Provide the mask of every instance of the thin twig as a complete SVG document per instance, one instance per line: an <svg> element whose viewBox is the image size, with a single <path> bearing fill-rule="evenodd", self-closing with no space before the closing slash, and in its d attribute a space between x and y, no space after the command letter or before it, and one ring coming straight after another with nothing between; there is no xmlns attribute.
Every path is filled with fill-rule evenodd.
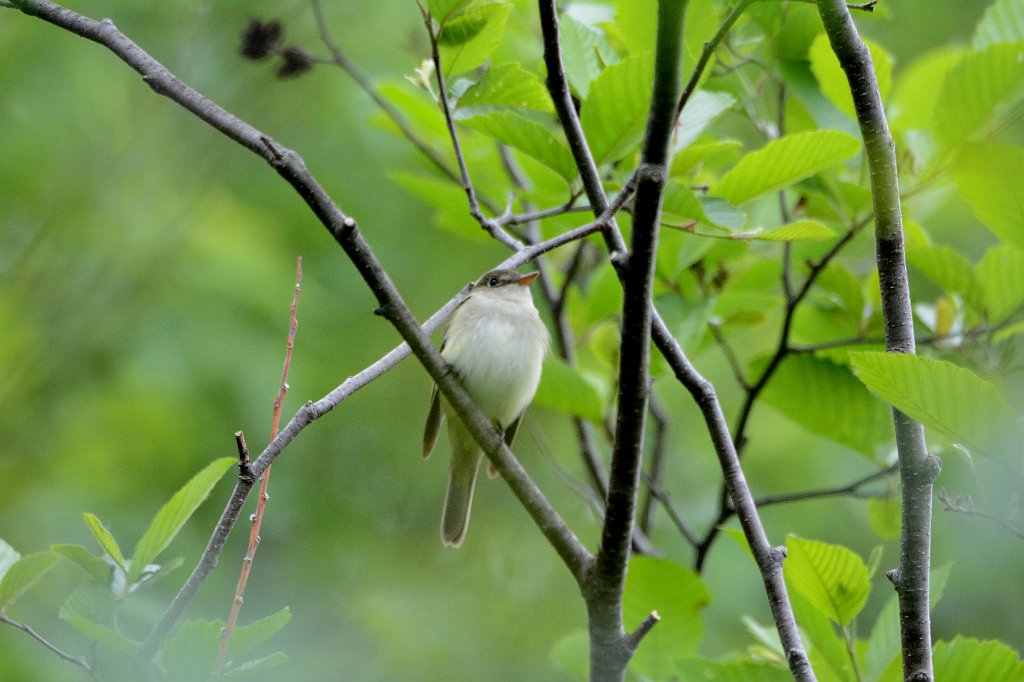
<svg viewBox="0 0 1024 682"><path fill-rule="evenodd" d="M1020 539L1024 540L1024 530L1019 529L1005 520L988 513L976 510L969 496L958 496L955 500L951 499L945 488L942 488L937 495L938 500L943 504L944 511L957 513L986 519L996 524L1006 530Z"/></svg>
<svg viewBox="0 0 1024 682"><path fill-rule="evenodd" d="M696 546L700 543L700 539L683 519L671 498L651 477L645 475L641 478L654 499L658 501L669 515L669 517L680 533L691 545Z"/></svg>
<svg viewBox="0 0 1024 682"><path fill-rule="evenodd" d="M898 471L898 464L893 464L886 468L872 473L856 480L846 485L842 486L766 496L757 499L756 504L760 507L827 497L850 495L855 496L875 496L860 492L862 487L877 480L890 476Z"/></svg>
<svg viewBox="0 0 1024 682"><path fill-rule="evenodd" d="M97 673L83 657L78 657L67 653L46 639L30 626L12 619L0 609L0 623L4 623L12 626L24 632L62 659L80 667L96 680L100 679Z"/></svg>
<svg viewBox="0 0 1024 682"><path fill-rule="evenodd" d="M484 216L481 210L476 191L471 180L448 99L447 89L442 66L437 31L427 8L420 4L420 8L429 37L434 68L439 91L438 97L459 169L461 183L467 197L471 216L496 240L507 247L516 250L523 248L522 244L504 229L495 221Z"/></svg>
<svg viewBox="0 0 1024 682"><path fill-rule="evenodd" d="M226 659L228 647L237 623L256 552L260 542L260 532L267 502L269 501L268 488L272 467L268 466L262 474L256 512L252 518L250 530L250 537L226 626L222 631L213 674L218 676ZM284 400L288 390L288 375L292 358L298 323L297 310L301 292L302 272L302 259L300 255L297 259L294 293L290 308L289 325L284 362L279 390L273 402L272 422L269 441L273 441L277 434ZM244 463L249 456L243 438L239 443Z"/></svg>
<svg viewBox="0 0 1024 682"><path fill-rule="evenodd" d="M742 366L737 357L733 349L723 334L720 323L712 321L707 325L714 339L720 348L737 382L743 390L750 392L751 387L744 373Z"/></svg>
<svg viewBox="0 0 1024 682"><path fill-rule="evenodd" d="M669 426L669 418L653 390L650 394L649 407L653 429L654 441L651 450L650 462L648 468L649 473L642 474L642 480L651 482L656 486L660 486L664 473L665 463L667 459L667 450ZM645 534L650 535L653 522L655 507L653 503L657 500L647 486L639 517L639 526Z"/></svg>

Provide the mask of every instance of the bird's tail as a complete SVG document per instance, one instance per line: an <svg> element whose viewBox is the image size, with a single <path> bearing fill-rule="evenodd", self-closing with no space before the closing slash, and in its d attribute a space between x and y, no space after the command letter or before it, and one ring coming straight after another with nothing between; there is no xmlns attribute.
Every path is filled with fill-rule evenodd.
<svg viewBox="0 0 1024 682"><path fill-rule="evenodd" d="M482 458L482 452L470 437L469 442L453 442L451 465L441 525L441 537L444 545L458 548L463 542L468 526L479 464Z"/></svg>

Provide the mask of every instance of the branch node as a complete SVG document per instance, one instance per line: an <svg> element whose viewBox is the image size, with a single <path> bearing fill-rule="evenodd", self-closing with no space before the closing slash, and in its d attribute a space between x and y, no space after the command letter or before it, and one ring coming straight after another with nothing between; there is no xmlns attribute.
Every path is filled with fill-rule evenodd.
<svg viewBox="0 0 1024 682"><path fill-rule="evenodd" d="M661 619L661 617L657 610L653 610L648 615L640 624L633 633L631 633L628 637L630 647L635 650L639 645L641 641Z"/></svg>
<svg viewBox="0 0 1024 682"><path fill-rule="evenodd" d="M771 548L770 552L773 563L780 567L785 560L788 554L787 550L785 546L778 546Z"/></svg>
<svg viewBox="0 0 1024 682"><path fill-rule="evenodd" d="M894 568L887 571L885 575L894 586L898 588L900 579L900 572L899 568Z"/></svg>
<svg viewBox="0 0 1024 682"><path fill-rule="evenodd" d="M924 471L929 485L933 484L942 470L942 462L940 458L929 452L924 461Z"/></svg>

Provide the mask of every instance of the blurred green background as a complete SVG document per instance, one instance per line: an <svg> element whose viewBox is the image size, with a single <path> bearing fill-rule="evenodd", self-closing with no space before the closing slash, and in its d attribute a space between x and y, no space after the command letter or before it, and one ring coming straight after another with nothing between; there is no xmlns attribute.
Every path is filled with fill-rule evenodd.
<svg viewBox="0 0 1024 682"><path fill-rule="evenodd" d="M129 549L171 493L212 458L234 455L233 432L244 429L252 449L265 442L281 368L296 255L303 256L305 275L285 418L377 359L399 341L344 255L288 186L266 164L151 91L108 51L15 11L0 9L0 535L24 554L63 541L94 546L80 513L95 512ZM585 613L573 582L503 484L482 482L467 544L457 552L441 548L437 528L447 464L443 453L424 463L417 454L430 384L424 372L409 360L302 433L275 466L267 518L242 617L243 623L290 605L294 620L271 643L292 657L271 679L557 679L549 658L550 644L584 623ZM441 237L429 226L428 211L389 180L389 171L424 164L409 145L371 124L376 110L362 92L337 69L323 68L287 82L237 56L237 36L251 16L283 19L288 40L320 50L307 3L296 1L189 0L173 3L81 0L72 8L93 17L108 17L177 76L300 154L342 208L358 219L366 237L417 315L424 319L463 285L506 255L498 246ZM959 631L1024 647L1023 549L993 526L936 512L935 564L954 562L950 588L935 617L937 638ZM773 434L752 446L745 466L756 493L779 492L844 482L866 472L864 461L828 441L812 439L764 405L755 411L752 434ZM412 1L377 3L325 2L331 23L347 53L374 78L401 79L426 55L422 25ZM986 3L975 0L885 0L888 18L857 18L861 28L891 50L899 65L932 46L966 39ZM759 578L741 550L725 538L714 549L704 576L716 600L705 612L707 656L747 645L741 614L769 620ZM675 419L668 487L697 526L714 516L718 471L697 412L680 387L664 384L658 391ZM578 475L569 427L561 416L536 408L517 449L529 471L591 547L599 530L591 510L562 479L562 468ZM850 546L865 557L875 544L859 501L827 500L767 509L763 518L774 543L790 532ZM137 618L155 620L194 564L231 488L225 479L171 548L186 564L142 599ZM84 678L21 633L0 628L0 679L34 681ZM12 613L70 649L83 650L83 642L53 617L76 578L73 567L60 565ZM189 616L226 617L247 534L239 528ZM716 351L693 358L721 386L728 416L735 412L738 397ZM670 556L690 566L692 557L664 523L655 537ZM816 455L799 472L773 463L798 444ZM883 578L875 578L874 611L890 594ZM887 544L883 567L895 565L895 543ZM520 3L528 23L535 21L533 3Z"/></svg>

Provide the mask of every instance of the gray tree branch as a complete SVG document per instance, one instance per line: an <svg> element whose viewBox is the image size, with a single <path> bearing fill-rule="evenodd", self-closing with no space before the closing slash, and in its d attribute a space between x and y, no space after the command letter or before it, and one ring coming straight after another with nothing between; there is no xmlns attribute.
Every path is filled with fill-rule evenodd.
<svg viewBox="0 0 1024 682"><path fill-rule="evenodd" d="M840 0L816 0L831 46L848 78L868 162L875 219L876 259L879 275L887 352L915 354L913 321L905 258L895 145L888 127L869 50L860 38L846 4ZM922 426L894 408L893 414L901 477L902 497L902 524L899 566L887 573L896 588L899 603L904 681L927 682L933 680L929 603L930 546L933 484L940 467L939 461L927 451Z"/></svg>

